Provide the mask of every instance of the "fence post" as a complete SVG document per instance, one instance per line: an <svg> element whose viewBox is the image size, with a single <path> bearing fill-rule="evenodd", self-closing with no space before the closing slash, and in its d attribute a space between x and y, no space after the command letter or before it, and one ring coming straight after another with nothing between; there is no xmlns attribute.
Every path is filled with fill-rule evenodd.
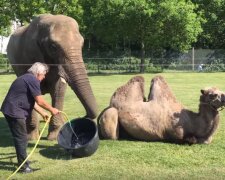
<svg viewBox="0 0 225 180"><path fill-rule="evenodd" d="M6 63L7 73L9 73L10 72L9 63L8 59L7 58Z"/></svg>
<svg viewBox="0 0 225 180"><path fill-rule="evenodd" d="M192 49L192 69L194 72L194 66L195 62L193 61L195 61L194 54L194 46Z"/></svg>
<svg viewBox="0 0 225 180"><path fill-rule="evenodd" d="M100 63L98 61L97 68L97 72L100 73Z"/></svg>

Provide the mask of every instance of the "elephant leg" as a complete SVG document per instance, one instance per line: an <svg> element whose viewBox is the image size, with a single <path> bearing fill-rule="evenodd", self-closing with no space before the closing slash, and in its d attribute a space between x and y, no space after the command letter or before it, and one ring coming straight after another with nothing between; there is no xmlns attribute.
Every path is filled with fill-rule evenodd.
<svg viewBox="0 0 225 180"><path fill-rule="evenodd" d="M54 90L50 92L50 93L52 100L52 106L60 110L61 111L63 110L64 98L66 90L67 85L63 78L58 78L60 79L56 82ZM50 140L56 140L58 133L60 129L64 124L65 123L63 114L61 113L59 113L59 114L52 117L49 124L48 134L47 139Z"/></svg>
<svg viewBox="0 0 225 180"><path fill-rule="evenodd" d="M38 115L36 111L34 110L33 109L31 118L28 118L26 122L27 128L28 140L37 140L39 136L39 124Z"/></svg>
<svg viewBox="0 0 225 180"><path fill-rule="evenodd" d="M99 126L101 134L105 139L110 139L115 140L119 138L119 127L118 116L118 112L116 108L112 107L107 109L100 115L99 120Z"/></svg>

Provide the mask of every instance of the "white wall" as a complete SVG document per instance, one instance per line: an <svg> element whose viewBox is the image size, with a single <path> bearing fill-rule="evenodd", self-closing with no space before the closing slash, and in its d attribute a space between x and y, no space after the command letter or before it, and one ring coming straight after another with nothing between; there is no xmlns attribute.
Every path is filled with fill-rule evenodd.
<svg viewBox="0 0 225 180"><path fill-rule="evenodd" d="M3 54L7 54L6 50L7 46L10 36L8 37L0 36L0 53Z"/></svg>

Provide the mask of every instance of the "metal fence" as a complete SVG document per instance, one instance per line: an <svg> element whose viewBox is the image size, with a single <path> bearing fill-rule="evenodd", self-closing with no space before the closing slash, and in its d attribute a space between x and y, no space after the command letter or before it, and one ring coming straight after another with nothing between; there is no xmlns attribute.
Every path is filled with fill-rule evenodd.
<svg viewBox="0 0 225 180"><path fill-rule="evenodd" d="M225 71L225 50L221 49L214 50L208 49L192 49L185 53L173 52L167 53L169 52L161 52L161 54L155 55L149 52L146 53L145 64L144 63L145 72L151 72L174 71L201 71L208 70ZM101 57L97 56L93 57L84 57L84 61L88 72L91 73L138 73L140 70L140 65L141 59L137 56L124 56L112 58L113 54L111 54L111 57ZM13 72L12 68L6 56L0 58L0 73L9 73Z"/></svg>

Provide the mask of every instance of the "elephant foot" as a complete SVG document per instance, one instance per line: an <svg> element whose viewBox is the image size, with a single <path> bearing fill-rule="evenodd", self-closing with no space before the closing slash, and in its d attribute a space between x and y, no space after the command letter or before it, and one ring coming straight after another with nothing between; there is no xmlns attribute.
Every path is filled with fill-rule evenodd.
<svg viewBox="0 0 225 180"><path fill-rule="evenodd" d="M60 128L59 129L55 129L55 130L48 133L47 139L52 141L57 139L57 138Z"/></svg>
<svg viewBox="0 0 225 180"><path fill-rule="evenodd" d="M59 114L54 116L53 116L49 124L47 139L52 141L57 139L58 134L61 128L64 124L65 123L64 118L62 115L63 114Z"/></svg>
<svg viewBox="0 0 225 180"><path fill-rule="evenodd" d="M33 140L37 140L39 137L39 131L37 130L33 130L35 131L32 131L29 133L27 135L29 141Z"/></svg>

